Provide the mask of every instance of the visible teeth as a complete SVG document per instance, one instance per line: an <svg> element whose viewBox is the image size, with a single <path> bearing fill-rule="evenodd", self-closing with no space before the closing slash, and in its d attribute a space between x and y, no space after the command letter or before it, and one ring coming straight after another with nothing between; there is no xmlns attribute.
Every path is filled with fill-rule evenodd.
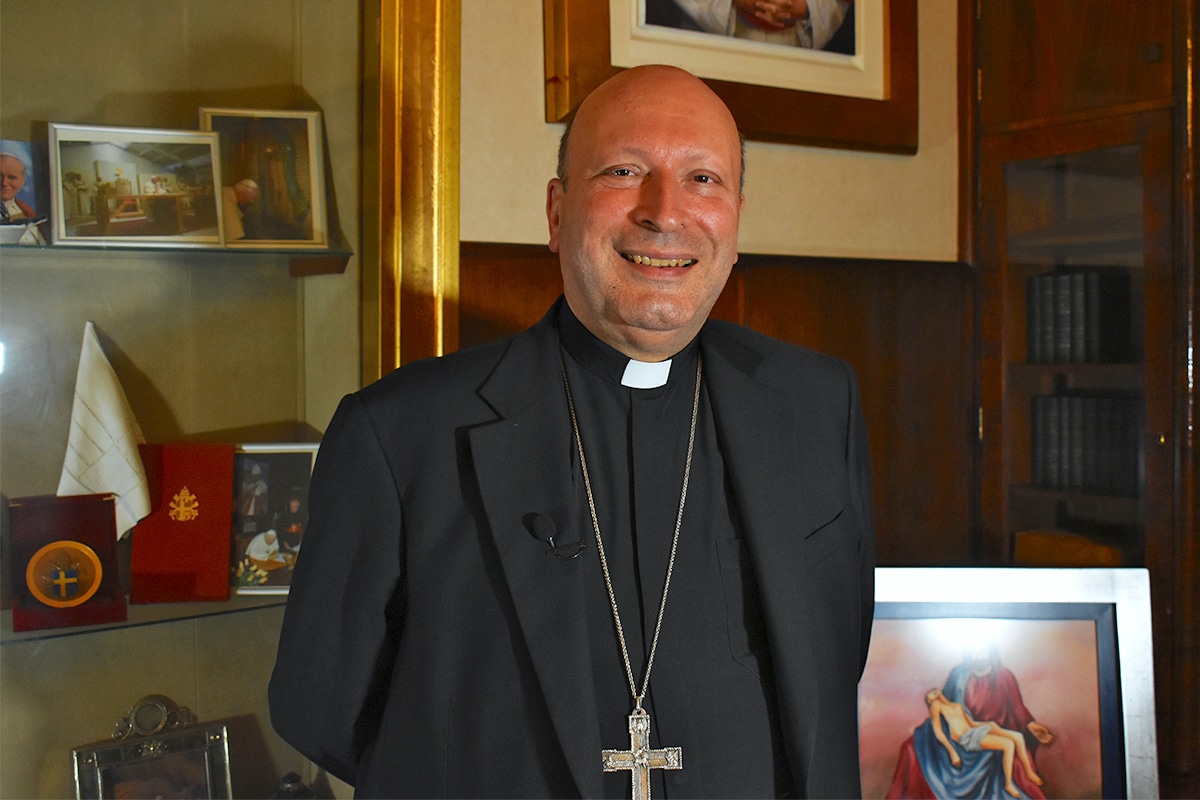
<svg viewBox="0 0 1200 800"><path fill-rule="evenodd" d="M659 259L636 254L629 256L630 260L639 265L646 265L654 267L683 267L692 265L695 261L691 259Z"/></svg>

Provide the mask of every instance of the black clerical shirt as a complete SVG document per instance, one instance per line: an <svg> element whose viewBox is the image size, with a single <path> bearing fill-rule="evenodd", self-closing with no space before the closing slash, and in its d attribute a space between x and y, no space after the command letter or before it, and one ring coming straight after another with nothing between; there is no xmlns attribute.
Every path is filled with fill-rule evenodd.
<svg viewBox="0 0 1200 800"><path fill-rule="evenodd" d="M781 738L761 605L726 474L711 409L702 385L692 468L676 559L645 707L651 718L651 746L682 748L682 771L652 770L652 796L656 798L787 796L791 785ZM695 340L673 358L665 386L635 390L620 384L629 359L591 335L563 303L559 328L604 547L636 684L640 690L659 609L680 500L694 396L699 342ZM577 533L588 546L583 552L591 652L603 748L629 749L627 719L634 706L596 548L578 457L573 458ZM604 774L606 797L628 797L631 785L628 771Z"/></svg>

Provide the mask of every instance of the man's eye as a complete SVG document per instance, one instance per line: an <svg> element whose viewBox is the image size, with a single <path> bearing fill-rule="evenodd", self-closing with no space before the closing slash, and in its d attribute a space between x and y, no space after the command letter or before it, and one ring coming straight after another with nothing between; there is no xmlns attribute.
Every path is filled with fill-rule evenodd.
<svg viewBox="0 0 1200 800"><path fill-rule="evenodd" d="M617 168L610 170L609 174L619 177L629 177L633 175L633 170L629 168Z"/></svg>
<svg viewBox="0 0 1200 800"><path fill-rule="evenodd" d="M703 174L693 177L696 182L708 184L709 183L716 183L715 179L710 175Z"/></svg>

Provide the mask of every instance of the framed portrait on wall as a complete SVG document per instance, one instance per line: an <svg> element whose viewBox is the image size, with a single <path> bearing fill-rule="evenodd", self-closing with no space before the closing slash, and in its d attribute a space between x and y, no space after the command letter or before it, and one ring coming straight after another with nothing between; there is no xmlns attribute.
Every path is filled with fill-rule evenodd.
<svg viewBox="0 0 1200 800"><path fill-rule="evenodd" d="M208 132L108 127L50 123L48 134L52 207L52 243L64 245L179 246L221 246L221 207L215 192L220 183L216 135Z"/></svg>
<svg viewBox="0 0 1200 800"><path fill-rule="evenodd" d="M312 248L328 246L321 117L319 112L214 108L200 108L200 128L219 134L223 184L220 192L224 210L225 242L228 247L249 248Z"/></svg>
<svg viewBox="0 0 1200 800"><path fill-rule="evenodd" d="M859 691L860 757L864 797L1130 798L1158 796L1148 574L1144 569L882 568L877 570L876 610L870 653Z"/></svg>
<svg viewBox="0 0 1200 800"><path fill-rule="evenodd" d="M544 0L546 121L566 121L589 92L620 69L661 62L680 66L703 78L728 106L745 137L755 140L904 154L915 154L918 142L917 7L915 0L810 0L805 19L748 10L747 5L731 0Z"/></svg>

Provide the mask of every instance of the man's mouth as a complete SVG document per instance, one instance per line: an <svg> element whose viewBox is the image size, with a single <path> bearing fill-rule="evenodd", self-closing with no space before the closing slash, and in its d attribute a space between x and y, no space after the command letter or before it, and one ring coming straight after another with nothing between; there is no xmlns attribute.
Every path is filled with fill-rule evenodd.
<svg viewBox="0 0 1200 800"><path fill-rule="evenodd" d="M620 253L624 259L636 264L661 268L668 268L689 267L696 263L696 259L674 258L661 259L638 254L624 253Z"/></svg>

